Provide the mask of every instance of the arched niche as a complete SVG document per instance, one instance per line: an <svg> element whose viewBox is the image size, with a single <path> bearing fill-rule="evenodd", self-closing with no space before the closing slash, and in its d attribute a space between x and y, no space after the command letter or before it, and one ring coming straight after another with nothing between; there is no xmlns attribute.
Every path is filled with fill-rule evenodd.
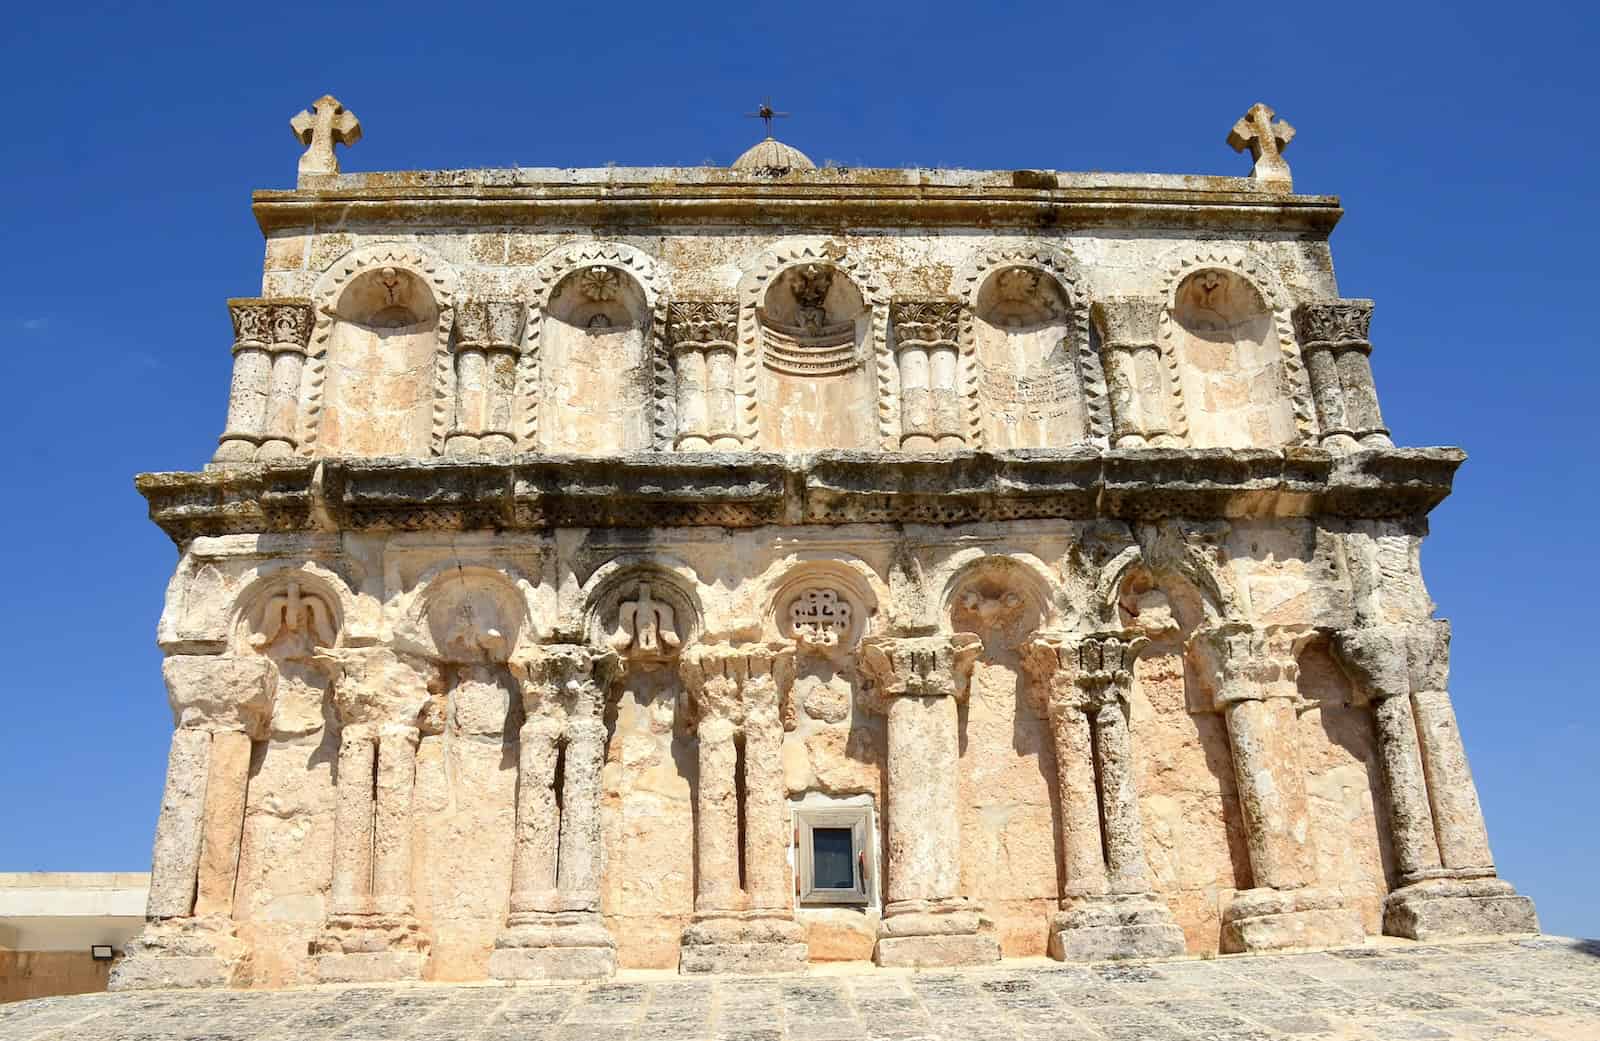
<svg viewBox="0 0 1600 1041"><path fill-rule="evenodd" d="M949 631L972 633L984 640L984 659L1015 663L1017 651L1033 632L1049 628L1056 622L1053 587L1040 561L1028 554L973 553L954 570L945 584L941 604L942 621Z"/></svg>
<svg viewBox="0 0 1600 1041"><path fill-rule="evenodd" d="M432 262L415 250L367 250L341 259L319 285L317 329L303 390L308 429L304 439L306 451L319 455L425 457L436 453L442 433L434 408L442 371L449 367L445 347L453 314L447 279L439 275Z"/></svg>
<svg viewBox="0 0 1600 1041"><path fill-rule="evenodd" d="M1189 423L1189 441L1195 447L1264 447L1290 443L1297 436L1294 409L1285 381L1277 315L1265 292L1241 271L1217 265L1193 271L1176 284L1170 304L1170 325Z"/></svg>
<svg viewBox="0 0 1600 1041"><path fill-rule="evenodd" d="M780 573L761 582L768 590L763 608L763 634L767 639L793 641L801 651L842 659L849 657L876 625L879 603L876 578L864 562L833 559L807 559L786 562Z"/></svg>
<svg viewBox="0 0 1600 1041"><path fill-rule="evenodd" d="M785 268L767 283L754 314L759 331L761 363L757 391L761 448L794 453L827 448L877 448L876 374L872 356L873 317L861 290L845 271L829 260L803 260Z"/></svg>
<svg viewBox="0 0 1600 1041"><path fill-rule="evenodd" d="M408 618L422 651L446 663L471 664L506 661L529 635L530 625L526 594L520 583L499 569L484 565L460 565L452 563L422 577L422 584Z"/></svg>
<svg viewBox="0 0 1600 1041"><path fill-rule="evenodd" d="M629 665L653 669L675 661L705 631L702 609L691 578L678 569L650 561L617 561L596 571L586 586L583 611L584 641L594 649L615 652Z"/></svg>
<svg viewBox="0 0 1600 1041"><path fill-rule="evenodd" d="M278 672L272 719L272 733L280 738L314 733L326 724L325 708L329 684L327 674L312 661L317 652L341 645L351 595L337 575L317 565L291 566L263 572L246 584L235 601L230 630L230 652L237 655L258 654L271 660Z"/></svg>
<svg viewBox="0 0 1600 1041"><path fill-rule="evenodd" d="M1083 333L1077 304L1062 283L1048 271L1019 263L992 269L982 281L974 301L972 327L978 406L984 446L991 449L1053 447L1083 442L1090 436L1086 402L1079 366L1078 339Z"/></svg>
<svg viewBox="0 0 1600 1041"><path fill-rule="evenodd" d="M608 453L649 450L652 443L652 359L650 347L652 311L644 289L628 271L612 264L590 263L568 273L556 283L543 310L539 341L538 431L541 448L549 452Z"/></svg>

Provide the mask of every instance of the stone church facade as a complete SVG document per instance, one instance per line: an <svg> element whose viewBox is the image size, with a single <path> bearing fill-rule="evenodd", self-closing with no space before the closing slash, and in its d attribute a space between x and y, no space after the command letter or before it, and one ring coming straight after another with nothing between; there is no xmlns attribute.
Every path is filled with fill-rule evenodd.
<svg viewBox="0 0 1600 1041"><path fill-rule="evenodd" d="M1339 297L1327 239L1342 212L1336 197L1295 194L1282 153L1294 131L1256 105L1228 138L1256 161L1250 177L824 169L769 137L729 168L532 169L340 174L333 147L360 137L353 113L324 97L293 124L307 148L296 190L257 192L253 209L267 241L261 296L231 300L233 376L224 433L204 470L139 476L152 515L181 551L157 633L175 722L145 932L116 966L114 986L279 985L333 980L595 978L625 967L781 972L832 959L936 967L1042 954L1076 961L1536 930L1533 905L1498 877L1448 694L1449 638L1419 574L1419 544L1464 455L1454 448L1395 448L1381 415L1369 365L1371 301Z"/></svg>

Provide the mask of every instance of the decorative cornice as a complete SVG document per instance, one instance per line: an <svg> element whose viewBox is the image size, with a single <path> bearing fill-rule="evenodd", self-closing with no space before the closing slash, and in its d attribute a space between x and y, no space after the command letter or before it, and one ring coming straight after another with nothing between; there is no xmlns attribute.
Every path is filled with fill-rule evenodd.
<svg viewBox="0 0 1600 1041"><path fill-rule="evenodd" d="M371 531L546 530L553 528L753 527L773 524L960 523L1029 519L1279 518L1283 517L1420 518L1445 498L1465 453L1452 448L1370 450L1339 456L1317 448L1295 447L1282 450L1026 450L917 456L840 451L791 456L766 453L654 453L615 457L523 455L495 462L332 459L219 467L208 471L142 474L135 483L150 504L150 516L177 542L202 535L329 530Z"/></svg>
<svg viewBox="0 0 1600 1041"><path fill-rule="evenodd" d="M1328 234L1343 214L1336 196L1269 194L1240 178L1198 177L1181 179L1187 187L1122 185L1046 186L1084 176L1026 171L985 173L981 184L957 180L947 184L928 171L819 171L775 183L730 173L692 170L625 171L563 171L570 179L527 180L522 170L495 171L411 171L311 179L298 191L257 191L252 206L263 233L316 226L437 224L441 226L659 226L676 224L751 227L813 227L822 233L850 223L878 227L1134 227Z"/></svg>

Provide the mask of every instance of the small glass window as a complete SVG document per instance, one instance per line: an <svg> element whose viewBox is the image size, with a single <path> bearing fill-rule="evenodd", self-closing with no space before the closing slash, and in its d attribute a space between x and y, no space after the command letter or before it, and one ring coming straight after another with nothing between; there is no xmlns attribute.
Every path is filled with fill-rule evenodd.
<svg viewBox="0 0 1600 1041"><path fill-rule="evenodd" d="M873 813L870 797L857 796L836 800L824 800L814 795L795 805L795 863L800 906L839 905L871 905L874 901L874 876Z"/></svg>
<svg viewBox="0 0 1600 1041"><path fill-rule="evenodd" d="M839 827L812 828L813 882L815 889L855 889L855 853L852 829Z"/></svg>

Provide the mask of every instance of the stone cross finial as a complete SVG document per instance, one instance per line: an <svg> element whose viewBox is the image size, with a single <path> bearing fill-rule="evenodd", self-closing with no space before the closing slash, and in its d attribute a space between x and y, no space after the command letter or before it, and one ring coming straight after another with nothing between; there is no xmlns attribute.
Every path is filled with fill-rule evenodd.
<svg viewBox="0 0 1600 1041"><path fill-rule="evenodd" d="M1258 102L1235 124L1227 138L1229 145L1237 152L1243 152L1248 148L1255 162L1251 177L1260 181L1292 187L1291 169L1281 155L1296 134L1294 128L1284 120L1274 122L1275 110Z"/></svg>
<svg viewBox="0 0 1600 1041"><path fill-rule="evenodd" d="M298 169L300 175L315 174L335 174L340 171L334 147L336 143L352 146L361 139L361 126L357 117L331 95L325 95L313 102L310 110L303 111L291 119L291 127L299 141L309 146L300 159Z"/></svg>

